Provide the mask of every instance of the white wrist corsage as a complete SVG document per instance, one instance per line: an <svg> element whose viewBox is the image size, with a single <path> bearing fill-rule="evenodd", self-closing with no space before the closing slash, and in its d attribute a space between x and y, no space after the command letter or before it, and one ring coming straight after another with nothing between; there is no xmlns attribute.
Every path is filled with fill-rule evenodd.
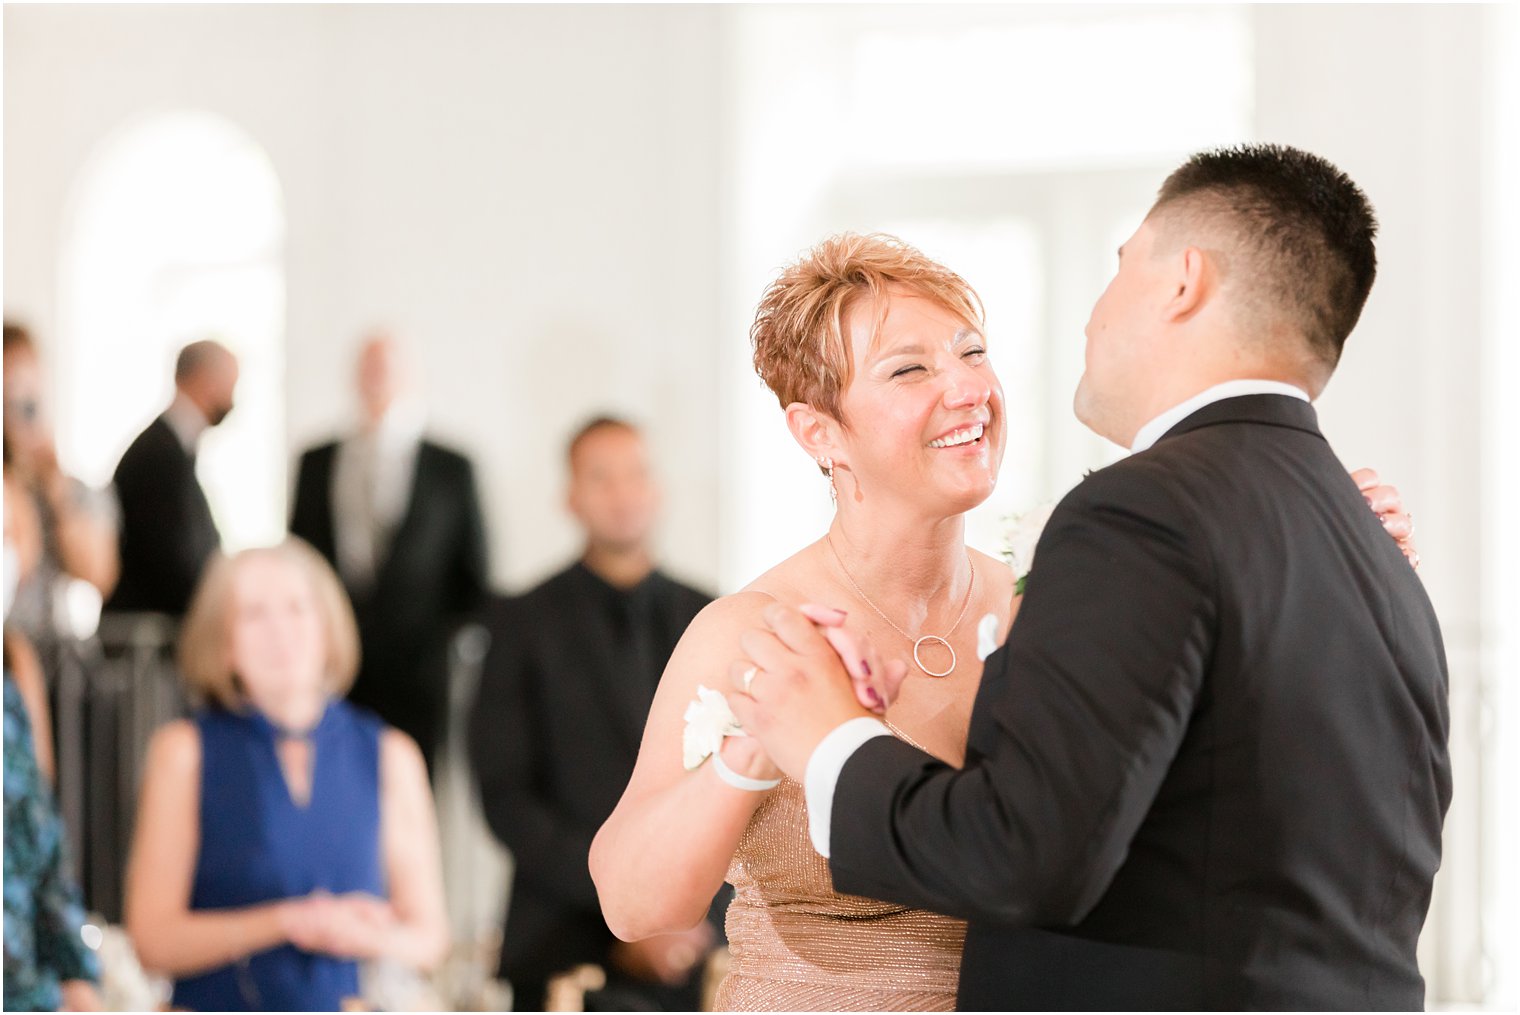
<svg viewBox="0 0 1520 1015"><path fill-rule="evenodd" d="M696 698L688 705L684 714L685 724L683 735L683 764L686 771L696 770L709 756L718 752L725 737L732 735L746 735L730 708L724 695L699 684Z"/></svg>
<svg viewBox="0 0 1520 1015"><path fill-rule="evenodd" d="M683 733L683 766L688 771L696 770L711 756L717 774L726 783L739 789L751 791L766 791L780 784L780 780L757 780L736 773L723 762L720 751L724 738L730 736L747 736L729 706L723 693L698 685L696 699L689 703L684 714L685 726Z"/></svg>
<svg viewBox="0 0 1520 1015"><path fill-rule="evenodd" d="M1041 535L1054 510L1054 505L1048 503L1025 512L1008 517L1004 538L1003 556L1017 578L1016 593L1021 596L1026 592L1028 580L1033 566L1036 548Z"/></svg>

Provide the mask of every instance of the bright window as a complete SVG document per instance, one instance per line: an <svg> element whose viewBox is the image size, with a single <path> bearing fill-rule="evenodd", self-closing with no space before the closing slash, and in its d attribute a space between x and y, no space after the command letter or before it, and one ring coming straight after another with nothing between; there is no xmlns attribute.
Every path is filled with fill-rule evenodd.
<svg viewBox="0 0 1520 1015"><path fill-rule="evenodd" d="M173 362L180 347L199 338L216 338L237 353L242 367L235 411L203 440L197 466L228 549L276 540L283 531L286 468L283 442L284 220L280 185L263 150L232 122L204 112L160 113L128 124L104 142L87 163L76 184L64 230L59 311L60 454L66 466L91 484L107 483L123 450L172 399Z"/></svg>

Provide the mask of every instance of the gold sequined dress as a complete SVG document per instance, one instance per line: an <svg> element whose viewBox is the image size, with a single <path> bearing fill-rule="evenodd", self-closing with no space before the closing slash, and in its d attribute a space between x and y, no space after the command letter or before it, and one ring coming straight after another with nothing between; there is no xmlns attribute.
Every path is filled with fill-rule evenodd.
<svg viewBox="0 0 1520 1015"><path fill-rule="evenodd" d="M834 892L827 862L812 847L802 786L787 778L758 808L745 831L726 878L736 889L725 923L732 957L730 969L716 996L716 1008L731 1011L829 1010L953 1010L966 925L962 921L921 910Z"/></svg>

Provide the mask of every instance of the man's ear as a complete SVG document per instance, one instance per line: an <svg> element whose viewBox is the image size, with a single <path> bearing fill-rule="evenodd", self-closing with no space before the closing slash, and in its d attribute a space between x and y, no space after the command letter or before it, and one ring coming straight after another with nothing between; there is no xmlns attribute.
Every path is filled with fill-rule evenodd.
<svg viewBox="0 0 1520 1015"><path fill-rule="evenodd" d="M1170 323L1179 323L1189 319L1199 312L1211 297L1218 283L1216 262L1198 247L1186 246L1174 254L1168 267L1169 276L1167 281L1171 291L1162 308L1163 319Z"/></svg>
<svg viewBox="0 0 1520 1015"><path fill-rule="evenodd" d="M842 450L839 441L840 424L829 416L804 403L794 402L787 406L785 412L787 424L794 438L807 454L816 461L827 459L839 462Z"/></svg>

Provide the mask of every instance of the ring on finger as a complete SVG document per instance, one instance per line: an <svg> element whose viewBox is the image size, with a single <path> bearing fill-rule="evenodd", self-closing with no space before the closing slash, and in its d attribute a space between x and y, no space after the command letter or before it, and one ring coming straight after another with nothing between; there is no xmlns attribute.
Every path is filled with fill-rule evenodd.
<svg viewBox="0 0 1520 1015"><path fill-rule="evenodd" d="M741 688L744 693L749 694L752 682L758 672L758 667L754 666L750 666L741 676Z"/></svg>

